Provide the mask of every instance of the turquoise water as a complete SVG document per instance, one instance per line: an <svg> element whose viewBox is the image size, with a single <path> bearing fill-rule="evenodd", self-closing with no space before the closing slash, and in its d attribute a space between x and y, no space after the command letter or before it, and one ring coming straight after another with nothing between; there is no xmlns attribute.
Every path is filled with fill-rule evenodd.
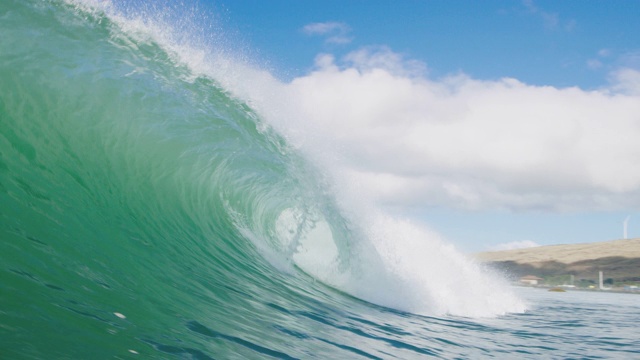
<svg viewBox="0 0 640 360"><path fill-rule="evenodd" d="M163 10L163 22L151 21L151 10L94 2L1 0L0 5L0 342L1 359L86 359L117 358L200 359L497 358L640 358L639 297L625 294L572 293L554 294L510 287L442 242L414 244L403 240L401 234L420 235L420 230L398 219L376 214L373 225L345 209L326 170L297 150L248 102L226 85L233 61L196 36L191 24L173 19L170 3ZM186 30L171 38L164 30L172 25Z"/></svg>

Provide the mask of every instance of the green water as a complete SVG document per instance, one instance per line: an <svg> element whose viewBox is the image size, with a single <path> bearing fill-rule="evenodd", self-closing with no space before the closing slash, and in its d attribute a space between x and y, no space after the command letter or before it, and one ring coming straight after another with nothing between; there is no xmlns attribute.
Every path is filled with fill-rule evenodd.
<svg viewBox="0 0 640 360"><path fill-rule="evenodd" d="M244 298L261 289L283 292L277 275L239 231L241 221L258 231L292 201L294 177L289 173L294 162L278 137L258 129L256 117L246 106L231 99L211 79L187 79L188 70L177 65L153 43L134 43L106 18L81 12L60 2L4 1L0 6L0 173L0 251L3 261L2 284L2 347L11 346L13 355L20 353L41 357L94 358L140 348L139 341L177 342L171 334L187 320L206 314L216 322L214 328L239 331L255 323L257 314ZM113 313L125 314L122 320Z"/></svg>

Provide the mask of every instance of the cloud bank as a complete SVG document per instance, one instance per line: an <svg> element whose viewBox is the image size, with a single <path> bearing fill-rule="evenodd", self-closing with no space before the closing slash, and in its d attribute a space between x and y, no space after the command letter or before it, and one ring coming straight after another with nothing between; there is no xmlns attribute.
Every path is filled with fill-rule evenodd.
<svg viewBox="0 0 640 360"><path fill-rule="evenodd" d="M379 203L399 207L441 207L470 210L501 209L516 211L592 211L637 209L640 202L640 77L640 71L625 67L612 73L610 86L596 91L586 91L576 87L562 88L528 85L512 78L489 81L474 79L462 73L439 79L428 78L424 64L408 60L386 48L367 48L353 52L338 61L331 55L318 55L315 70L286 84L275 81L245 85L245 92L275 127L304 151L319 160L341 182L366 193Z"/></svg>

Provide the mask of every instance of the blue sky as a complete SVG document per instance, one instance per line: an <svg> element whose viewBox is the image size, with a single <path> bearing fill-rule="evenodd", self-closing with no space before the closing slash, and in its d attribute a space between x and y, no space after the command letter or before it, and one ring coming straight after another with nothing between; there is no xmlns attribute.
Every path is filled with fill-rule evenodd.
<svg viewBox="0 0 640 360"><path fill-rule="evenodd" d="M279 75L287 77L303 74L313 66L313 59L320 51L341 55L365 45L387 45L394 51L426 63L430 76L437 77L460 71L479 79L491 79L513 77L528 84L560 86L579 86L587 89L601 86L607 82L607 74L613 68L624 65L640 66L639 42L640 26L636 16L640 13L640 4L636 1L481 1L269 1L241 1L214 2L228 29L234 32L247 43L247 50L256 52L258 57L268 62ZM334 43L325 41L333 34L311 36L302 30L308 23L343 23L346 27L344 35L350 42Z"/></svg>
<svg viewBox="0 0 640 360"><path fill-rule="evenodd" d="M628 237L640 237L640 172L634 169L640 161L640 105L640 1L268 1L208 1L231 46L275 77L277 85L255 87L269 90L246 89L254 98L282 104L276 111L265 107L265 114L295 114L296 121L273 120L275 126L291 136L312 129L323 141L305 145L310 148L341 149L342 164L330 165L345 176L339 182L369 189L389 209L418 219L466 252L502 247L600 241L622 238L624 219L630 215Z"/></svg>

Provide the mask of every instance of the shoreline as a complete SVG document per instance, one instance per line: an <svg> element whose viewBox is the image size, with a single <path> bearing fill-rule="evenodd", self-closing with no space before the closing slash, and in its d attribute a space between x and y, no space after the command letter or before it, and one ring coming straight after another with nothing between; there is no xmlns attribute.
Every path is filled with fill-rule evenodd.
<svg viewBox="0 0 640 360"><path fill-rule="evenodd" d="M608 293L627 294L640 295L640 289L633 291L625 290L622 288L611 288L601 289L593 288L595 289L583 288L576 288L578 287L571 288L559 286L539 285L524 285L515 283L511 285L515 287L528 288L539 289L543 290L552 291L552 289L560 289L563 291L556 291L559 292L587 292Z"/></svg>

